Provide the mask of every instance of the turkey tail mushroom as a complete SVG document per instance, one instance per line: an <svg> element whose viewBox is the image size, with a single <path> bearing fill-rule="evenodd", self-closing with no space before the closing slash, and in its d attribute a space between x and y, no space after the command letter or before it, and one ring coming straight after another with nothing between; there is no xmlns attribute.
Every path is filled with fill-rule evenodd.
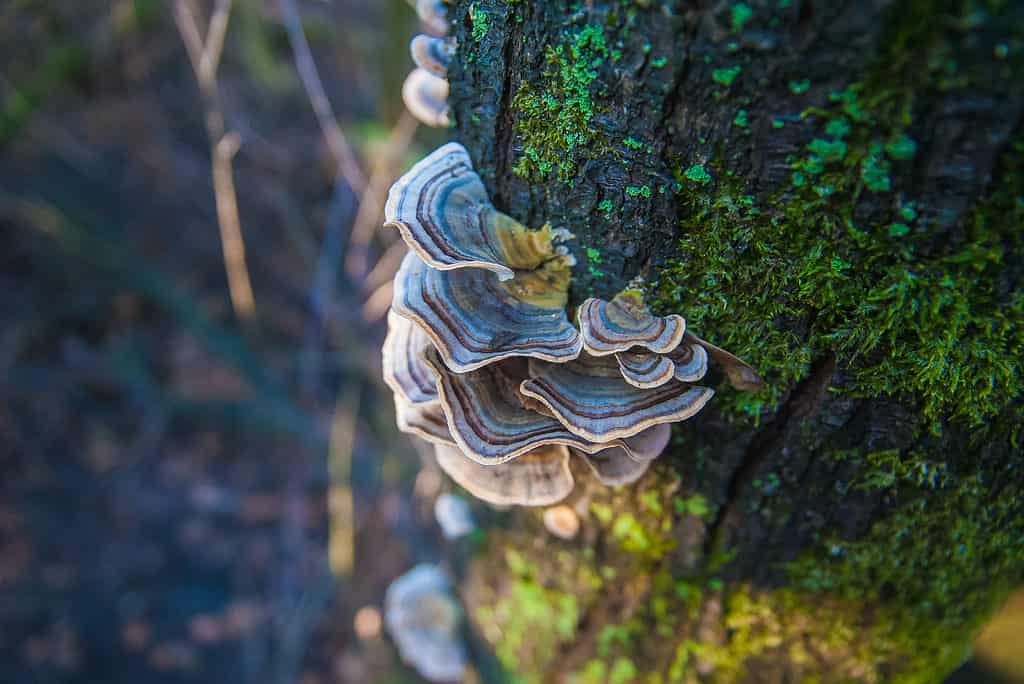
<svg viewBox="0 0 1024 684"><path fill-rule="evenodd" d="M554 445L541 447L500 465L481 465L469 458L456 447L436 445L435 452L439 466L458 484L475 497L493 505L545 506L559 502L572 492L574 481L569 465L570 452L563 446Z"/></svg>
<svg viewBox="0 0 1024 684"><path fill-rule="evenodd" d="M574 361L556 365L530 362L530 379L523 381L519 391L545 405L563 426L574 434L592 442L608 442L614 439L630 437L657 424L682 421L696 414L714 394L712 389L678 382L667 383L652 389L641 389L625 382L614 359L584 355Z"/></svg>
<svg viewBox="0 0 1024 684"><path fill-rule="evenodd" d="M386 590L384 612L385 624L397 647L402 659L416 669L423 677L432 682L462 682L467 662L465 648L459 636L460 609L452 595L450 584L443 572L436 565L420 564L394 581Z"/></svg>
<svg viewBox="0 0 1024 684"><path fill-rule="evenodd" d="M682 340L685 332L685 321L681 316L674 314L664 317L655 317L644 302L643 293L638 289L628 289L617 294L610 302L594 298L586 299L579 309L577 318L586 351L594 356L603 356L642 348L654 353L665 354L676 348Z"/></svg>
<svg viewBox="0 0 1024 684"><path fill-rule="evenodd" d="M392 306L395 312L419 325L437 348L449 368L456 372L464 373L503 359L520 356L529 356L557 363L576 358L583 347L578 333L568 320L561 305L562 295L547 288L553 286L561 289L561 279L567 282L568 272L545 271L525 274L523 279L502 283L493 272L480 269L437 270L430 268L411 251L405 258L396 276Z"/></svg>
<svg viewBox="0 0 1024 684"><path fill-rule="evenodd" d="M575 434L546 412L539 412L526 407L524 399L516 389L523 375L511 373L506 364L492 364L468 373L455 373L448 369L435 351L431 350L424 355L425 362L434 372L443 409L451 436L466 456L480 464L489 466L508 462L542 446L565 445L586 453L592 453L613 446L618 446L639 461L648 459L652 450L651 435L639 434L624 439L614 438L595 443Z"/></svg>
<svg viewBox="0 0 1024 684"><path fill-rule="evenodd" d="M408 76L402 85L402 98L406 107L415 118L425 125L437 128L446 128L451 125L450 110L447 101L449 90L448 80L436 76L426 69L416 68Z"/></svg>
<svg viewBox="0 0 1024 684"><path fill-rule="evenodd" d="M385 225L397 228L410 248L432 268L444 270L472 267L494 271L501 280L510 280L518 271L536 269L547 261L557 258L568 261L555 244L569 237L569 232L546 227L533 231L496 209L490 201L483 183L473 168L467 151L459 143L447 143L418 162L391 187L385 207Z"/></svg>
<svg viewBox="0 0 1024 684"><path fill-rule="evenodd" d="M423 25L436 35L443 36L447 34L449 30L449 24L447 16L447 10L444 0L410 0L410 4L413 5L419 18Z"/></svg>
<svg viewBox="0 0 1024 684"><path fill-rule="evenodd" d="M415 64L420 68L424 69L439 78L446 78L449 65L455 50L455 43L454 39L435 37L421 34L414 37L410 43L410 53Z"/></svg>

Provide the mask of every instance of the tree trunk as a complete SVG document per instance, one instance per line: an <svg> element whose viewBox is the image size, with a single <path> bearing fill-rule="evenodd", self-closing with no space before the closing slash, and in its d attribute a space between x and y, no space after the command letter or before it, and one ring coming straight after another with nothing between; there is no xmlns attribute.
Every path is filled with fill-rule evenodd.
<svg viewBox="0 0 1024 684"><path fill-rule="evenodd" d="M742 356L764 373L770 387L751 396L719 383L711 407L678 427L672 449L639 484L619 490L587 490L575 502L585 513L583 533L572 543L546 536L535 512L514 513L513 524L493 531L468 571L469 616L505 666L527 681L672 682L939 681L966 656L972 632L1024 573L1024 499L1019 442L1022 430L1024 147L1020 134L1024 117L1024 8L1021 3L858 0L712 2L457 0L450 9L460 47L450 75L456 138L467 146L498 207L529 225L567 226L575 235L574 302L593 293L608 298L634 276L644 275L660 312L680 312L694 332Z"/></svg>

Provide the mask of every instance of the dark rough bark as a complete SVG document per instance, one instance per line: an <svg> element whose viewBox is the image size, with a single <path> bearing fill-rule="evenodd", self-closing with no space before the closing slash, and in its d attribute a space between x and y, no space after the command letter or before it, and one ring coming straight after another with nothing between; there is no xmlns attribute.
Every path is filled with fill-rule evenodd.
<svg viewBox="0 0 1024 684"><path fill-rule="evenodd" d="M499 655L529 677L667 681L934 681L958 662L976 624L1024 572L1020 475L1021 387L1014 384L1022 352L1021 237L1024 100L1020 75L1024 8L1013 2L862 1L858 2L527 2L512 0L458 0L451 10L460 49L450 75L457 139L467 145L498 207L528 224L566 226L577 236L573 297L609 296L638 274L655 283L660 305L700 322L700 333L751 358L773 384L757 405L723 390L718 404L679 428L677 447L655 473L627 492L582 494L591 514L582 539L567 548L539 539L537 530L494 533L489 551L476 562L472 584ZM704 301L715 296L741 306L760 277L784 302L740 312L761 326L750 327ZM795 247L817 231L828 273L804 275L810 261ZM881 306L872 287L887 280L912 283L907 298ZM957 327L922 322L906 311L930 309L963 317ZM949 383L915 380L916 367L948 363ZM747 269L746 279L730 283L718 250L726 237L731 244L723 262ZM927 342L952 330L957 338L929 359ZM989 308L1003 316L999 333L986 326ZM943 287L966 294L947 306ZM853 345L862 328L885 330ZM960 356L968 339L984 349ZM764 331L765 339L740 339L752 329Z"/></svg>

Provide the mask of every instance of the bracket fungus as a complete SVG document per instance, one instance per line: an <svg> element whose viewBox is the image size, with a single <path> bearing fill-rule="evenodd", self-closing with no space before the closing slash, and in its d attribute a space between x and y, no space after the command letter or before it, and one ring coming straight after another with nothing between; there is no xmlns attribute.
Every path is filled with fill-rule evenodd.
<svg viewBox="0 0 1024 684"><path fill-rule="evenodd" d="M448 105L449 85L446 77L447 69L456 46L454 39L419 34L410 41L410 54L417 67L405 79L402 89L402 99L410 113L426 126L444 128L451 125L450 109ZM413 4L423 25L438 36L446 36L449 27L444 0L416 0Z"/></svg>
<svg viewBox="0 0 1024 684"><path fill-rule="evenodd" d="M573 237L568 231L545 226L534 231L493 207L464 147L449 142L418 162L391 187L385 210L386 225L397 228L410 249L397 272L384 352L385 380L394 393L400 429L422 436L432 443L439 465L453 480L476 497L496 505L547 506L566 498L575 486L571 458L583 459L597 480L612 487L637 481L668 445L672 424L699 412L715 392L693 384L707 372L709 355L723 364L727 372L752 386L757 374L739 359L688 333L682 316L655 317L645 303L639 280L610 301L587 299L578 311L576 328L566 313L573 260L563 242Z"/></svg>
<svg viewBox="0 0 1024 684"><path fill-rule="evenodd" d="M519 389L523 394L540 402L570 431L587 440L599 443L632 436L657 424L684 420L699 412L715 392L709 388L674 382L650 389L639 388L625 382L616 360L584 354L577 360L563 364L530 364L530 379L523 381Z"/></svg>
<svg viewBox="0 0 1024 684"><path fill-rule="evenodd" d="M570 494L574 486L574 480L569 466L570 452L563 446L548 446L537 448L518 458L499 465L484 466L468 458L456 447L438 445L435 451L438 464L454 481L475 497L493 505L545 506L561 501Z"/></svg>
<svg viewBox="0 0 1024 684"><path fill-rule="evenodd" d="M493 273L480 269L463 269L447 272L429 268L411 251L406 256L395 278L392 310L413 321L422 328L452 370L465 373L506 358L528 356L555 362L574 359L580 354L581 342L577 332L564 314L564 309L545 301L551 295L543 293L535 296L522 288L501 283Z"/></svg>
<svg viewBox="0 0 1024 684"><path fill-rule="evenodd" d="M642 290L629 288L616 295L610 302L594 298L586 299L579 308L578 320L586 351L594 356L603 356L642 348L655 353L664 354L674 350L682 340L685 332L685 319L675 314L665 317L657 317L652 314L644 301Z"/></svg>
<svg viewBox="0 0 1024 684"><path fill-rule="evenodd" d="M445 493L437 497L434 504L434 514L445 538L449 540L455 540L472 533L476 527L469 505L463 498L453 494Z"/></svg>
<svg viewBox="0 0 1024 684"><path fill-rule="evenodd" d="M575 262L556 244L571 237L568 231L552 229L546 226L538 230L531 230L495 208L488 198L485 187L473 168L467 150L459 143L447 143L418 162L391 187L385 207L385 225L397 228L411 249L432 268L443 270L473 267L494 271L502 281L512 279L518 270L535 270L550 261L556 261L568 271ZM564 292L567 296L569 273L565 274Z"/></svg>
<svg viewBox="0 0 1024 684"><path fill-rule="evenodd" d="M422 68L415 68L406 78L402 87L402 98L406 107L413 116L422 123L428 126L440 128L446 128L451 124L450 111L447 101L449 90L449 85L446 79L437 76Z"/></svg>
<svg viewBox="0 0 1024 684"><path fill-rule="evenodd" d="M447 9L444 0L412 0L411 2L414 6L417 14L422 23L430 30L438 35L446 35L449 29L449 25L447 17Z"/></svg>
<svg viewBox="0 0 1024 684"><path fill-rule="evenodd" d="M456 44L453 38L439 38L421 34L414 37L410 43L410 53L415 64L421 68L440 78L446 78L447 71L452 57L454 53Z"/></svg>
<svg viewBox="0 0 1024 684"><path fill-rule="evenodd" d="M403 660L413 667L425 678L433 682L457 682L462 680L467 661L465 648L459 636L460 609L452 595L448 579L436 565L420 564L394 581L386 590L384 615L385 624L394 641Z"/></svg>

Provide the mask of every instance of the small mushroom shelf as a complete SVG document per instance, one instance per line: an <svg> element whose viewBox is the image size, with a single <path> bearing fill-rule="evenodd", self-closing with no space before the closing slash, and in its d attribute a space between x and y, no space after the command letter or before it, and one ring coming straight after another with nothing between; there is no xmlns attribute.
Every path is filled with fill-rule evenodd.
<svg viewBox="0 0 1024 684"><path fill-rule="evenodd" d="M713 397L713 390L696 384L707 372L709 356L723 365L734 385L751 390L761 384L756 372L741 360L687 332L684 319L677 315L655 317L645 303L639 280L611 300L587 299L578 309L575 326L566 314L573 258L564 243L572 237L567 231L546 226L533 231L493 207L464 147L449 142L418 162L392 186L385 208L386 226L397 228L410 249L396 275L383 356L384 379L393 392L399 429L433 443L439 466L457 483L479 499L498 505L547 506L566 498L575 486L570 459L580 458L601 482L614 487L637 481L670 441L670 424L693 417Z"/></svg>
<svg viewBox="0 0 1024 684"><path fill-rule="evenodd" d="M445 128L451 124L448 102L449 86L447 79L447 70L456 47L455 38L447 37L448 23L445 4L442 0L417 0L414 4L422 25L435 35L420 34L413 38L409 47L411 56L416 66L403 83L402 92L403 101L411 114L423 124L432 127Z"/></svg>

